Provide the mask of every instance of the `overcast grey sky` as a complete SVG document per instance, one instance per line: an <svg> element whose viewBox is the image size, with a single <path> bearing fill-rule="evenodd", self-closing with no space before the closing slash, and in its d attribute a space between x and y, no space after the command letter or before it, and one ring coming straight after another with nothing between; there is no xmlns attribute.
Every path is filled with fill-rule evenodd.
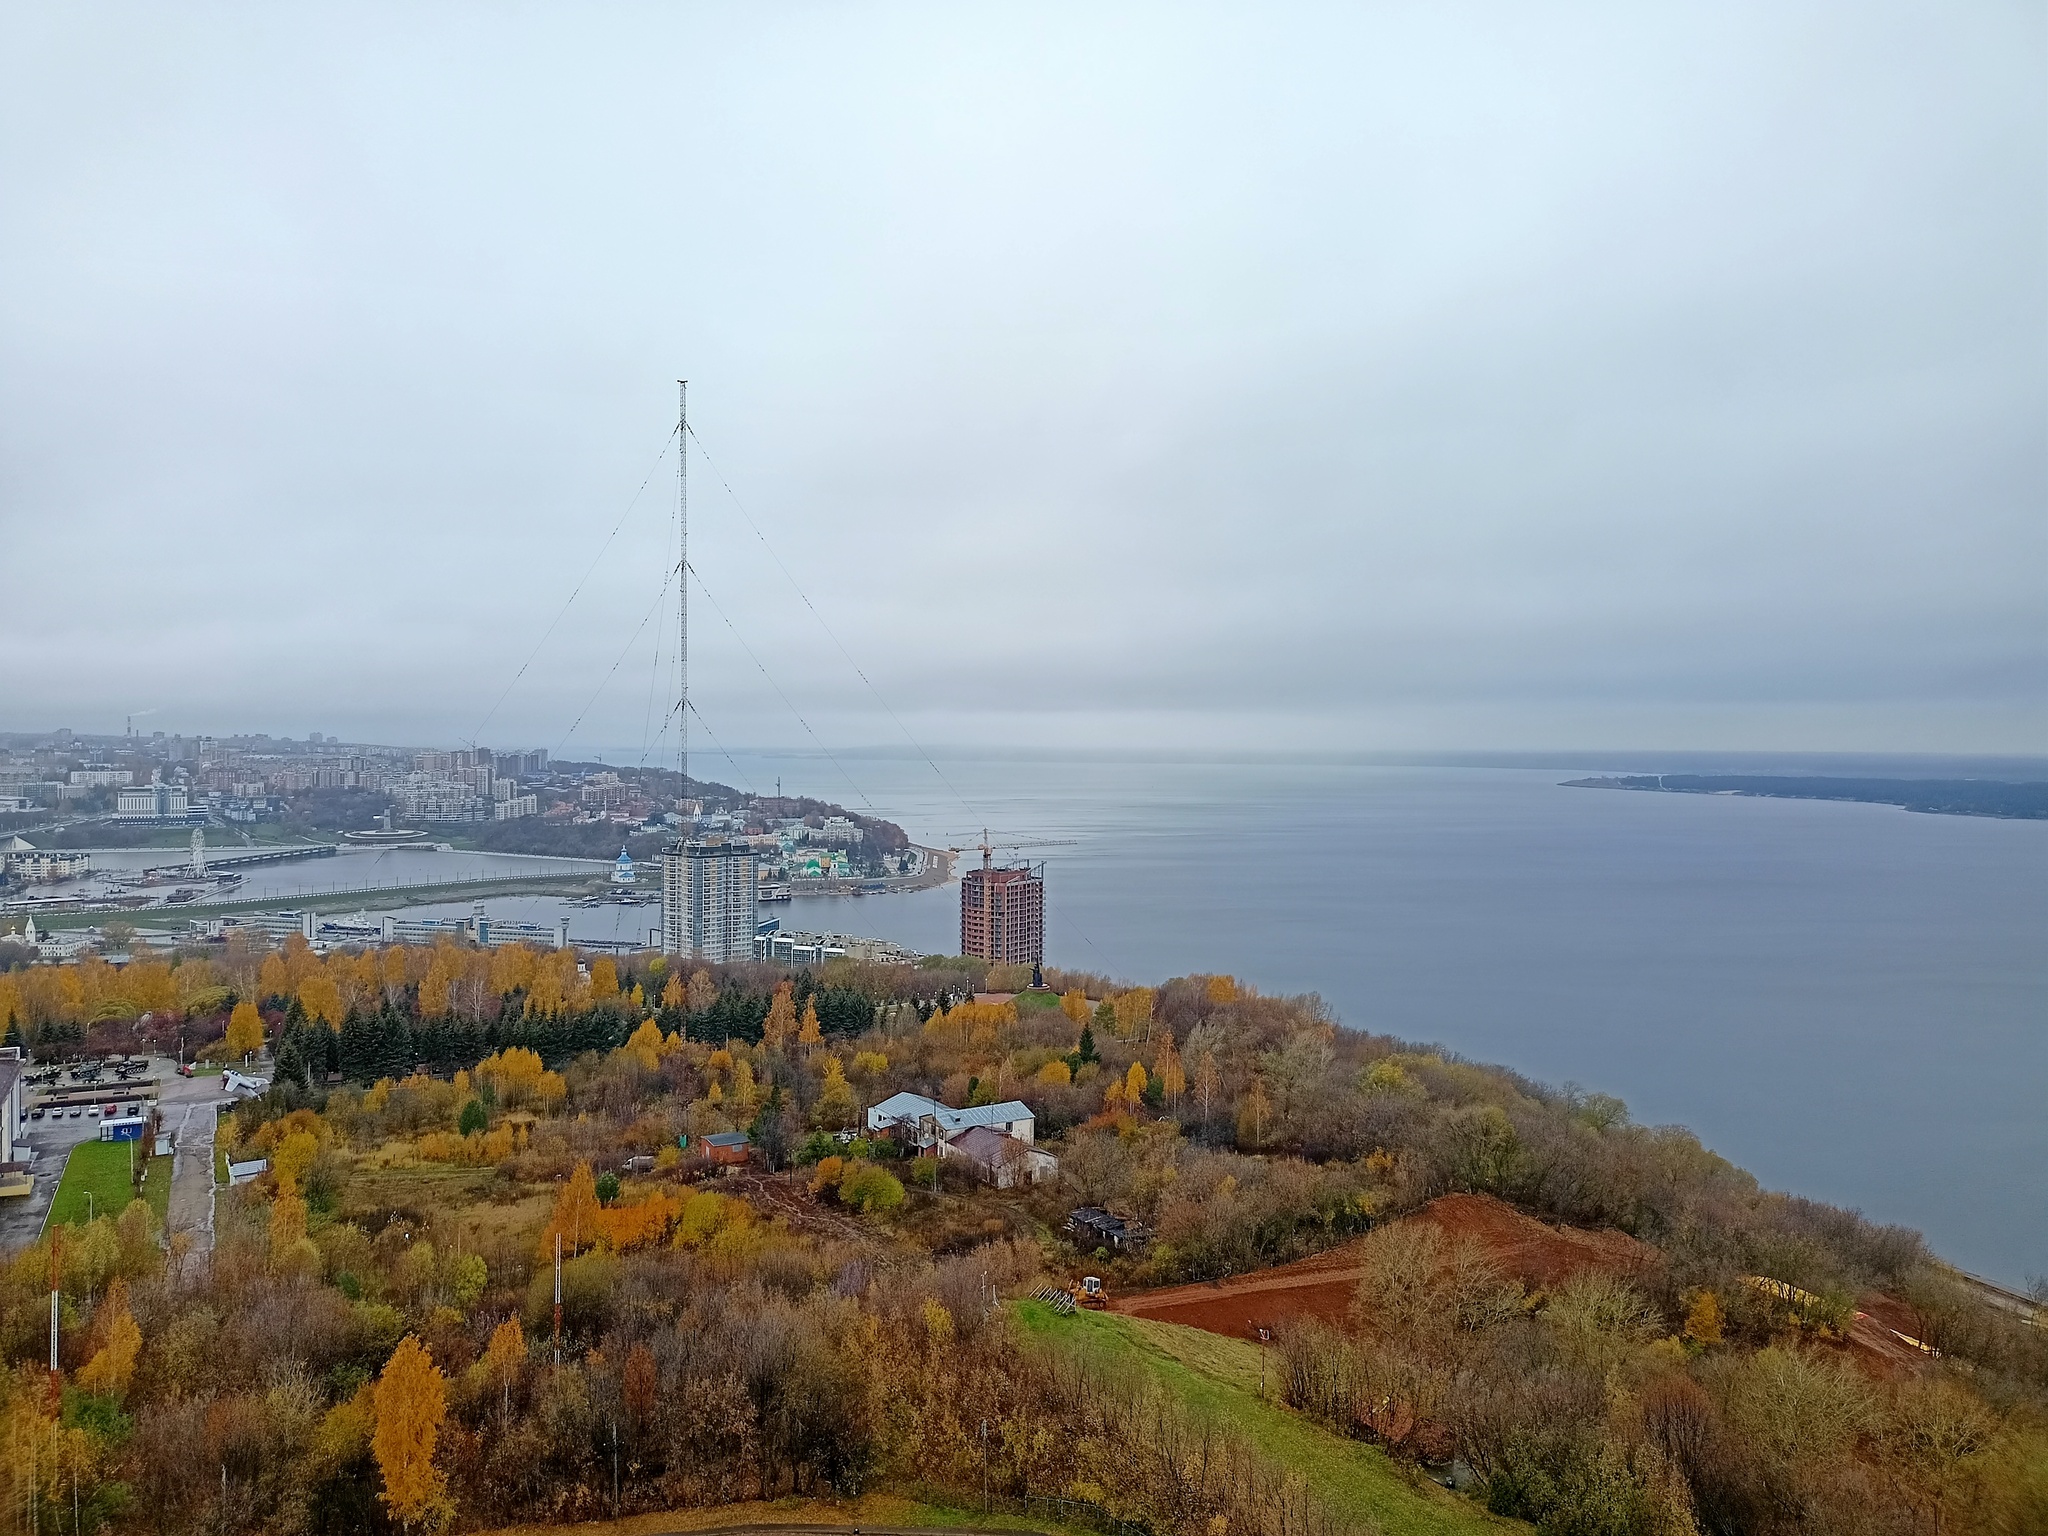
<svg viewBox="0 0 2048 1536"><path fill-rule="evenodd" d="M454 743L475 733L654 466L685 373L702 444L881 694L926 741L1372 748L1592 746L2018 751L2048 748L2048 13L2040 4L1529 6L6 5L0 40L0 729L146 727ZM620 751L645 739L658 618L632 643L670 557L675 465L668 457L554 635L481 732L486 743ZM693 465L693 556L717 600L797 710L835 747L902 739L699 459ZM810 742L711 606L693 596L693 678L705 717L728 745Z"/></svg>

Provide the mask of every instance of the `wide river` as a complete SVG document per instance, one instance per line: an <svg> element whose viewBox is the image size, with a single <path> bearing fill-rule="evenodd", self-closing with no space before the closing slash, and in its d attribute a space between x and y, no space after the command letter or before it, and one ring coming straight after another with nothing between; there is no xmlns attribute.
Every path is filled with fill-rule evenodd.
<svg viewBox="0 0 2048 1536"><path fill-rule="evenodd" d="M848 778L819 757L704 762L700 771L769 791L780 772L788 788L888 815L922 843L965 845L980 827L1073 844L1025 851L1046 861L1050 962L1144 981L1193 972L1229 972L1272 993L1321 992L1345 1022L1625 1098L1639 1121L1684 1124L1770 1185L1859 1208L1875 1220L1915 1225L1955 1263L2011 1284L2048 1270L2048 823L1927 815L1874 805L1567 789L1559 781L1589 771L1181 761L941 760L950 788L923 762L843 758ZM763 910L791 928L879 935L929 951L957 951L957 886L906 895L804 900ZM569 909L573 936L645 937L653 907ZM552 923L555 898L499 898L494 914ZM315 865L279 869L280 886L315 874ZM358 880L369 858L332 861Z"/></svg>

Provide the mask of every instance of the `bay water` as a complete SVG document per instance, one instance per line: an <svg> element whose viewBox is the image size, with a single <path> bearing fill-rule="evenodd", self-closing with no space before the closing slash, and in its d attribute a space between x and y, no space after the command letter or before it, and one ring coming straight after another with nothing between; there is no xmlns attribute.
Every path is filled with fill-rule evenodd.
<svg viewBox="0 0 2048 1536"><path fill-rule="evenodd" d="M1046 867L1049 963L1145 982L1196 972L1227 972L1270 993L1320 992L1344 1022L1624 1098L1639 1122L1683 1124L1766 1183L1919 1228L1953 1263L2012 1285L2048 1271L2048 823L1927 815L1877 805L1566 788L1588 769L1402 766L1345 761L1237 762L1059 757L975 759L743 754L698 769L766 794L775 785L895 819L921 844L970 848L984 825ZM763 910L788 928L873 935L937 953L958 950L957 885L912 894L799 900ZM655 908L569 909L573 936L644 937ZM550 923L561 904L550 897L492 900L497 915Z"/></svg>

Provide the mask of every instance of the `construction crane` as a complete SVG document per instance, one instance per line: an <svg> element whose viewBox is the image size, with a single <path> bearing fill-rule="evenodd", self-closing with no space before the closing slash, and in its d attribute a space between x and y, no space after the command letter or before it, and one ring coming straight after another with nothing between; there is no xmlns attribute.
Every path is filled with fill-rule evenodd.
<svg viewBox="0 0 2048 1536"><path fill-rule="evenodd" d="M983 869L992 868L992 853L997 850L1021 850L1034 848L1078 845L1078 839L1028 839L1012 841L991 842L988 829L984 828L979 842L965 842L947 847L950 854L960 854L970 849L979 849L983 858Z"/></svg>

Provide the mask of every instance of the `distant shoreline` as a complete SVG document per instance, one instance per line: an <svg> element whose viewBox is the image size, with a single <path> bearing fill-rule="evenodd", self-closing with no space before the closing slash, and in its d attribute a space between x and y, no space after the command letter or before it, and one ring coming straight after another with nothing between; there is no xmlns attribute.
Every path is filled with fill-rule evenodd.
<svg viewBox="0 0 2048 1536"><path fill-rule="evenodd" d="M2016 782L1974 779L1912 779L1728 775L1659 774L1602 776L1563 781L1562 787L1630 790L1651 792L1838 801L1891 805L1914 812L2024 820L2048 820L2048 782Z"/></svg>

